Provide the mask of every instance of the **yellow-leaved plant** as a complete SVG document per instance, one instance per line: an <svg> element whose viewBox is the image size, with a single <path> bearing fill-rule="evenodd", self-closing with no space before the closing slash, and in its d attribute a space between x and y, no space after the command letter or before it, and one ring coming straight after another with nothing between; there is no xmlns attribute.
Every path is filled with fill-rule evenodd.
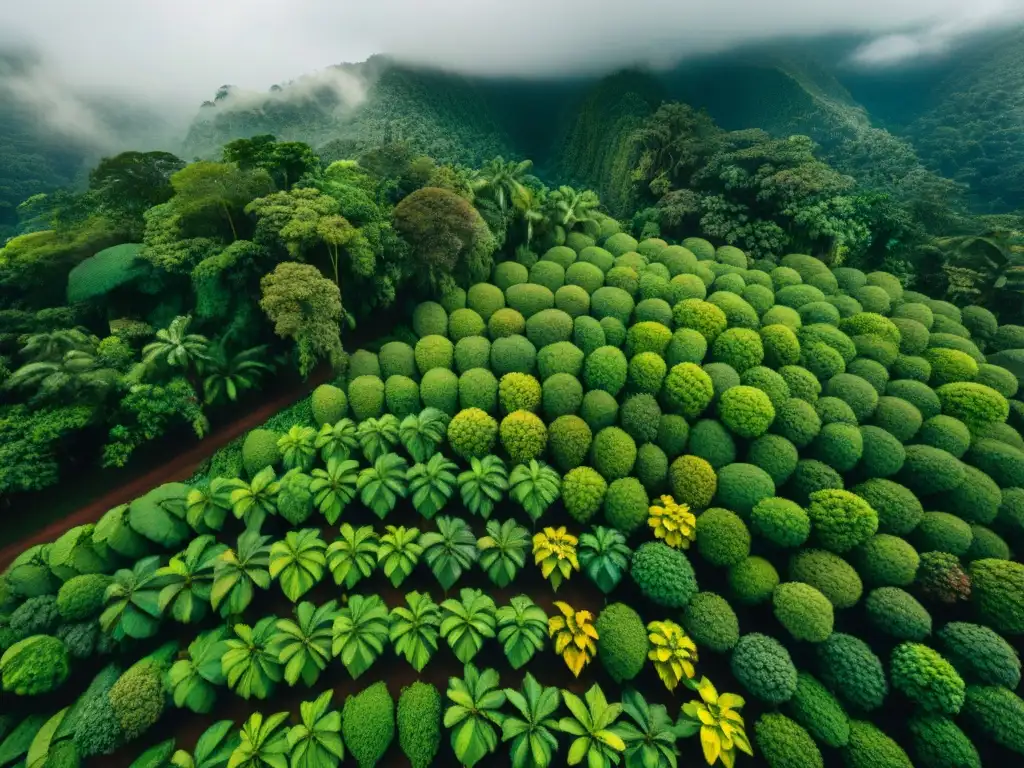
<svg viewBox="0 0 1024 768"><path fill-rule="evenodd" d="M593 624L593 615L590 611L582 610L578 611L562 601L554 601L561 614L549 617L548 622L549 636L553 639L556 653L562 656L574 676L578 677L583 668L592 660L596 653L597 631Z"/></svg>
<svg viewBox="0 0 1024 768"><path fill-rule="evenodd" d="M540 567L544 578L550 581L555 592L563 581L569 578L574 570L578 572L580 568L577 557L578 538L568 533L566 527L562 526L557 528L547 527L533 536L533 552L535 563Z"/></svg>
<svg viewBox="0 0 1024 768"><path fill-rule="evenodd" d="M753 757L753 752L745 730L744 720L738 712L746 703L739 695L728 693L719 694L713 685L705 676L698 682L688 680L686 684L699 694L700 699L688 702L682 706L682 714L676 725L677 734L681 739L699 733L705 759L710 767L720 760L724 768L734 768L737 749Z"/></svg>
<svg viewBox="0 0 1024 768"><path fill-rule="evenodd" d="M687 505L676 503L672 496L664 495L658 499L661 504L652 504L649 508L648 524L657 539L663 539L668 546L678 549L687 549L696 536L696 518Z"/></svg>
<svg viewBox="0 0 1024 768"><path fill-rule="evenodd" d="M693 641L678 624L669 620L650 622L647 627L651 648L647 657L652 661L659 676L669 690L674 691L682 679L691 679L695 674L694 663L698 658L697 647Z"/></svg>

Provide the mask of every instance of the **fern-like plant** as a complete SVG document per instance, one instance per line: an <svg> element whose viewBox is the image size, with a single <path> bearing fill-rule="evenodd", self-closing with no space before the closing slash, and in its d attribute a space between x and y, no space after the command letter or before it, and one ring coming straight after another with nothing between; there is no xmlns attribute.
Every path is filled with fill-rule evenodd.
<svg viewBox="0 0 1024 768"><path fill-rule="evenodd" d="M413 505L420 514L430 520L442 509L451 497L455 489L457 465L441 454L435 454L425 463L418 463L411 468L408 473L409 488Z"/></svg>
<svg viewBox="0 0 1024 768"><path fill-rule="evenodd" d="M502 588L508 586L525 563L527 550L530 546L530 536L528 531L510 519L500 523L496 520L488 520L486 527L487 535L477 540L477 546L480 552L480 563L490 579L497 587Z"/></svg>
<svg viewBox="0 0 1024 768"><path fill-rule="evenodd" d="M586 693L583 700L567 690L562 690L563 700L572 716L560 718L559 725L560 731L575 737L568 753L567 763L572 766L586 761L588 768L608 768L618 764L626 746L615 725L622 711L621 703L609 703L600 687L595 683Z"/></svg>
<svg viewBox="0 0 1024 768"><path fill-rule="evenodd" d="M365 468L359 474L357 485L362 503L368 507L381 519L393 510L399 498L405 498L408 491L407 478L408 466L404 458L395 453L388 453L378 458L371 467Z"/></svg>
<svg viewBox="0 0 1024 768"><path fill-rule="evenodd" d="M248 529L239 536L236 548L222 553L214 566L214 580L211 592L211 604L214 610L220 610L221 615L225 617L241 614L253 599L254 588L268 589L272 580L269 572L270 552L270 537L261 535L257 530Z"/></svg>
<svg viewBox="0 0 1024 768"><path fill-rule="evenodd" d="M479 589L463 588L458 599L450 598L441 603L442 613L441 634L446 640L460 662L467 664L479 653L486 639L496 637L496 607L494 601Z"/></svg>
<svg viewBox="0 0 1024 768"><path fill-rule="evenodd" d="M618 585L629 568L632 550L627 546L625 536L618 530L610 527L596 526L593 531L582 534L579 539L578 560L584 572L605 595L609 594Z"/></svg>
<svg viewBox="0 0 1024 768"><path fill-rule="evenodd" d="M137 561L132 569L120 569L114 575L112 583L108 585L105 594L105 606L99 618L101 630L117 641L127 638L141 639L153 636L158 631L161 615L159 604L159 584L156 579L160 563L160 556L151 556Z"/></svg>
<svg viewBox="0 0 1024 768"><path fill-rule="evenodd" d="M424 533L420 539L420 543L424 548L423 557L446 593L465 571L473 565L479 556L475 537L467 523L460 518L440 517L437 521L437 531Z"/></svg>
<svg viewBox="0 0 1024 768"><path fill-rule="evenodd" d="M377 562L394 587L398 587L412 572L419 560L423 552L423 547L420 541L420 532L418 528L408 528L401 526L387 525L385 529L385 534L381 537L377 552Z"/></svg>
<svg viewBox="0 0 1024 768"><path fill-rule="evenodd" d="M389 628L389 617L388 610L382 599L376 595L365 596L354 595L349 598L348 604L340 608L334 621L332 649L334 656L339 657L353 679L356 679L368 669L383 651L388 638Z"/></svg>
<svg viewBox="0 0 1024 768"><path fill-rule="evenodd" d="M280 712L265 718L262 713L256 712L251 715L242 727L240 734L240 742L232 753L228 764L229 768L286 768L289 749L287 722L289 712Z"/></svg>
<svg viewBox="0 0 1024 768"><path fill-rule="evenodd" d="M506 688L504 692L507 700L516 710L514 714L506 716L502 723L502 741L510 743L510 755L513 768L547 768L552 762L558 743L554 734L558 731L558 721L554 716L562 704L558 687L543 687L531 674L527 672L520 690Z"/></svg>
<svg viewBox="0 0 1024 768"><path fill-rule="evenodd" d="M271 578L279 580L283 592L293 603L297 601L323 578L326 566L326 546L317 529L303 529L298 531L289 531L283 540L277 541L271 546L269 569Z"/></svg>
<svg viewBox="0 0 1024 768"><path fill-rule="evenodd" d="M215 723L203 732L197 741L194 753L189 753L182 749L176 750L171 759L171 765L175 768L226 768L234 751L240 742L240 736L232 720L223 720Z"/></svg>
<svg viewBox="0 0 1024 768"><path fill-rule="evenodd" d="M399 434L401 442L414 461L420 463L426 462L430 456L434 454L437 448L445 440L449 418L447 414L437 408L427 407L418 414L410 414L403 419L400 425Z"/></svg>
<svg viewBox="0 0 1024 768"><path fill-rule="evenodd" d="M228 549L225 545L217 543L213 536L207 534L196 537L184 551L171 558L168 565L157 570L155 582L160 588L158 607L161 613L170 612L171 616L180 623L193 623L202 619L208 611L213 582L215 566L220 556Z"/></svg>
<svg viewBox="0 0 1024 768"><path fill-rule="evenodd" d="M314 447L320 452L323 463L328 463L332 458L338 461L344 461L350 459L359 444L356 423L348 418L342 418L333 425L323 424L314 442Z"/></svg>
<svg viewBox="0 0 1024 768"><path fill-rule="evenodd" d="M286 470L297 469L303 472L308 472L312 467L316 457L316 441L318 434L314 428L306 426L294 425L278 439L278 445L282 458L282 463Z"/></svg>
<svg viewBox="0 0 1024 768"><path fill-rule="evenodd" d="M392 451L399 442L399 430L400 424L397 417L389 413L377 418L369 418L358 424L357 431L357 437L363 454L368 461L372 463L382 456Z"/></svg>
<svg viewBox="0 0 1024 768"><path fill-rule="evenodd" d="M473 664L466 663L463 678L450 677L447 697L451 703L445 712L444 723L451 731L451 745L459 764L470 768L495 751L498 743L497 728L501 727L504 716L499 709L505 704L505 692L499 688L499 674L493 669L478 670Z"/></svg>
<svg viewBox="0 0 1024 768"><path fill-rule="evenodd" d="M627 767L632 765L654 768L677 768L679 751L676 745L678 737L675 727L675 723L664 705L648 703L636 689L630 689L624 692L622 699L623 711L633 722L621 722L616 727L616 731L623 740L626 746L624 753Z"/></svg>
<svg viewBox="0 0 1024 768"><path fill-rule="evenodd" d="M406 595L406 606L398 606L391 610L389 634L396 653L402 656L420 673L437 650L440 621L440 610L427 593L414 592Z"/></svg>
<svg viewBox="0 0 1024 768"><path fill-rule="evenodd" d="M474 514L488 519L496 506L509 490L509 480L506 466L499 456L489 455L482 458L471 457L469 469L459 474L457 480L463 504Z"/></svg>
<svg viewBox="0 0 1024 768"><path fill-rule="evenodd" d="M247 528L259 531L266 517L276 513L276 498L281 488L273 468L268 466L258 472L248 483L240 479L234 480L235 486L231 493L232 510L236 518L243 519Z"/></svg>
<svg viewBox="0 0 1024 768"><path fill-rule="evenodd" d="M253 698L266 699L271 695L275 686L282 678L282 668L271 646L276 629L276 618L271 616L262 619L251 627L245 624L236 624L233 629L235 636L226 640L227 649L222 656L222 670L228 685L236 694L245 699Z"/></svg>
<svg viewBox="0 0 1024 768"><path fill-rule="evenodd" d="M319 607L307 601L298 604L295 608L294 619L280 619L276 621L276 631L272 639L273 652L282 668L285 681L292 687L301 679L308 688L314 685L332 657L333 625L338 613L337 604L333 600Z"/></svg>
<svg viewBox="0 0 1024 768"><path fill-rule="evenodd" d="M526 665L543 646L547 637L548 629L548 618L542 609L524 594L511 598L509 605L500 607L496 612L498 641L502 643L504 652L511 666L515 669L519 669Z"/></svg>
<svg viewBox="0 0 1024 768"><path fill-rule="evenodd" d="M227 628L222 626L200 634L189 644L186 657L174 662L168 671L167 682L175 706L203 714L210 712L216 699L217 687L225 685L221 659L228 647L225 641L228 634Z"/></svg>
<svg viewBox="0 0 1024 768"><path fill-rule="evenodd" d="M221 530L228 515L232 510L231 494L237 487L237 483L232 479L221 477L214 477L207 485L191 488L186 498L186 520L192 529L200 533Z"/></svg>
<svg viewBox="0 0 1024 768"><path fill-rule="evenodd" d="M308 489L313 495L313 501L330 525L334 525L345 508L357 494L357 485L359 473L359 464L353 460L341 460L332 456L327 462L327 469L317 468L312 470L312 480Z"/></svg>
<svg viewBox="0 0 1024 768"><path fill-rule="evenodd" d="M341 732L342 721L340 712L330 708L333 691L327 690L313 701L300 703L300 723L288 730L289 761L288 768L336 768L344 758L345 753Z"/></svg>
<svg viewBox="0 0 1024 768"><path fill-rule="evenodd" d="M328 567L337 585L344 585L346 590L350 590L362 579L370 576L377 564L378 556L379 539L371 526L365 526L355 529L347 522L340 527L340 537L328 546L326 554Z"/></svg>
<svg viewBox="0 0 1024 768"><path fill-rule="evenodd" d="M561 496L561 478L556 470L544 463L534 459L527 465L517 465L512 471L509 478L510 488L510 497L523 508L535 523L553 503Z"/></svg>

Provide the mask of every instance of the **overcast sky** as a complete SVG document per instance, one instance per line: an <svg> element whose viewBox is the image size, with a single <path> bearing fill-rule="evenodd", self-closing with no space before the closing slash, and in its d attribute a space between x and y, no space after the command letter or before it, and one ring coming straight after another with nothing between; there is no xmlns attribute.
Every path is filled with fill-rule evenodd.
<svg viewBox="0 0 1024 768"><path fill-rule="evenodd" d="M1024 20L1024 0L85 0L83 0L0 0L0 35L38 49L60 78L75 86L90 86L176 97L196 104L225 83L261 90L272 84L342 61L359 61L380 51L408 59L479 73L545 75L599 71L635 62L670 63L687 54L723 50L740 43L782 36L845 32L869 33L875 41L860 52L862 61L885 62L944 51L963 33Z"/></svg>

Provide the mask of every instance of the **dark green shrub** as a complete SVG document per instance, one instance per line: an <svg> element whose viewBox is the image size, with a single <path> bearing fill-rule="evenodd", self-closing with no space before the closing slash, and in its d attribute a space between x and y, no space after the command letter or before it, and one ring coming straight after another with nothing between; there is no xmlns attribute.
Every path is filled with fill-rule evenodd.
<svg viewBox="0 0 1024 768"><path fill-rule="evenodd" d="M796 553L790 560L789 576L792 581L802 582L814 587L828 599L837 610L851 607L858 602L863 592L863 584L857 572L843 558L824 550L807 549Z"/></svg>
<svg viewBox="0 0 1024 768"><path fill-rule="evenodd" d="M358 349L350 356L347 371L347 376L350 381L360 376L381 376L381 371L378 355L370 351L363 349ZM447 333L446 329L441 331L439 335L443 338Z"/></svg>
<svg viewBox="0 0 1024 768"><path fill-rule="evenodd" d="M684 628L701 650L707 649L717 653L723 653L732 649L739 640L739 624L736 614L726 599L715 593L709 592L699 592L691 599L684 612L682 622Z"/></svg>
<svg viewBox="0 0 1024 768"><path fill-rule="evenodd" d="M751 464L734 463L718 469L718 488L714 500L716 505L734 512L744 519L749 519L751 511L758 502L775 495L775 486L770 476L761 468Z"/></svg>
<svg viewBox="0 0 1024 768"><path fill-rule="evenodd" d="M464 308L454 310L449 317L449 324L448 335L451 340L456 342L464 338L483 335L486 328L485 320L473 309Z"/></svg>
<svg viewBox="0 0 1024 768"><path fill-rule="evenodd" d="M822 386L816 377L805 368L795 365L789 365L779 368L779 372L788 384L792 397L803 400L813 405L817 400L822 391Z"/></svg>
<svg viewBox="0 0 1024 768"><path fill-rule="evenodd" d="M775 617L795 639L815 643L824 641L832 632L834 619L833 606L819 590L803 582L788 582L777 585L773 593L773 606Z"/></svg>
<svg viewBox="0 0 1024 768"><path fill-rule="evenodd" d="M672 326L672 312L671 307L665 299L659 296L645 298L639 302L634 310L634 323L654 322L667 327ZM641 276L641 295L645 289L645 280L652 278L659 280L665 287L667 292L667 282L648 273Z"/></svg>
<svg viewBox="0 0 1024 768"><path fill-rule="evenodd" d="M965 480L966 476L963 463L947 451L925 445L911 445L906 448L906 459L899 476L901 482L916 492L922 495L945 493L957 487Z"/></svg>
<svg viewBox="0 0 1024 768"><path fill-rule="evenodd" d="M954 604L968 599L971 589L970 579L957 557L949 553L936 551L923 551L920 556L920 563L915 583L915 589L926 599L932 602L946 604Z"/></svg>
<svg viewBox="0 0 1024 768"><path fill-rule="evenodd" d="M592 432L588 425L580 417L568 414L560 416L550 423L548 427L548 448L554 465L563 473L580 466L585 462L592 440Z"/></svg>
<svg viewBox="0 0 1024 768"><path fill-rule="evenodd" d="M637 394L625 400L619 411L620 422L623 429L639 443L654 441L657 437L661 414L661 410L655 398L649 394Z"/></svg>
<svg viewBox="0 0 1024 768"><path fill-rule="evenodd" d="M686 362L699 364L703 362L708 350L708 344L705 338L699 332L689 328L681 328L676 330L664 351L665 360L671 366Z"/></svg>
<svg viewBox="0 0 1024 768"><path fill-rule="evenodd" d="M890 378L889 370L878 361L860 356L847 365L846 372L861 377L870 383L880 395L884 394Z"/></svg>
<svg viewBox="0 0 1024 768"><path fill-rule="evenodd" d="M854 336L853 340L857 350L858 357L873 360L881 364L887 369L893 365L899 354L899 350L896 344L871 334Z"/></svg>
<svg viewBox="0 0 1024 768"><path fill-rule="evenodd" d="M998 559L1009 560L1011 556L1011 551L1005 540L989 528L972 523L971 528L973 536L971 547L963 558L968 562L981 559Z"/></svg>
<svg viewBox="0 0 1024 768"><path fill-rule="evenodd" d="M846 367L842 357L835 349L822 343L815 342L802 344L802 353L800 363L821 381L826 381L834 376L845 372Z"/></svg>
<svg viewBox="0 0 1024 768"><path fill-rule="evenodd" d="M867 477L872 478L889 477L897 474L904 466L906 459L906 449L900 441L888 431L876 426L868 425L859 428L863 445L863 451L859 467L862 474Z"/></svg>
<svg viewBox="0 0 1024 768"><path fill-rule="evenodd" d="M969 524L950 514L943 512L925 512L920 522L911 535L912 542L921 553L935 551L948 553L959 557L966 554L974 537Z"/></svg>
<svg viewBox="0 0 1024 768"><path fill-rule="evenodd" d="M499 383L489 369L483 368L474 368L464 372L459 379L458 386L459 401L462 409L477 408L490 413L496 412Z"/></svg>
<svg viewBox="0 0 1024 768"><path fill-rule="evenodd" d="M849 405L844 401L834 397L821 397L814 405L815 409L819 416L823 425L834 423L857 425L857 419Z"/></svg>
<svg viewBox="0 0 1024 768"><path fill-rule="evenodd" d="M689 425L683 417L676 414L662 414L659 420L658 434L656 440L658 445L670 459L674 459L684 451L689 437Z"/></svg>
<svg viewBox="0 0 1024 768"><path fill-rule="evenodd" d="M849 706L860 711L869 712L881 706L888 693L888 683L882 663L865 642L856 637L842 633L834 633L817 647L818 673L821 680L831 691Z"/></svg>
<svg viewBox="0 0 1024 768"><path fill-rule="evenodd" d="M785 710L794 720L802 725L816 740L829 747L837 748L845 746L849 739L849 719L843 707L838 701L816 678L804 671L798 671L797 686L792 697L785 705Z"/></svg>
<svg viewBox="0 0 1024 768"><path fill-rule="evenodd" d="M923 419L919 410L909 402L900 398L888 396L878 398L877 406L872 418L872 424L881 427L892 434L903 443L910 441L922 426Z"/></svg>
<svg viewBox="0 0 1024 768"><path fill-rule="evenodd" d="M714 361L728 364L739 373L756 366L760 365L764 357L764 352L760 335L755 331L748 328L729 328L716 337L712 346L712 355Z"/></svg>
<svg viewBox="0 0 1024 768"><path fill-rule="evenodd" d="M803 399L792 397L776 409L775 418L772 424L772 431L790 441L799 448L806 447L816 438L821 430L821 420L811 403Z"/></svg>
<svg viewBox="0 0 1024 768"><path fill-rule="evenodd" d="M873 414L877 406L879 398L877 391L869 382L862 378L848 373L843 373L835 376L826 383L823 390L825 395L839 398L850 406L859 423L866 423Z"/></svg>
<svg viewBox="0 0 1024 768"><path fill-rule="evenodd" d="M913 768L913 765L903 749L885 733L869 722L850 720L850 738L848 746L843 752L844 765L848 768ZM872 290L884 293L880 288L867 287L860 290Z"/></svg>
<svg viewBox="0 0 1024 768"><path fill-rule="evenodd" d="M909 593L897 587L880 587L871 591L865 599L865 611L868 619L875 629L899 640L922 641L932 632L932 618L925 608Z"/></svg>
<svg viewBox="0 0 1024 768"><path fill-rule="evenodd" d="M797 334L802 347L807 347L817 344L824 344L840 354L845 365L851 363L857 355L856 347L853 341L848 335L831 324L818 323L801 327Z"/></svg>
<svg viewBox="0 0 1024 768"><path fill-rule="evenodd" d="M369 768L375 765L383 758L395 736L395 722L394 703L384 682L377 682L357 694L346 697L342 713L342 735L349 754L362 766Z"/></svg>
<svg viewBox="0 0 1024 768"><path fill-rule="evenodd" d="M567 342L572 338L574 323L572 316L559 309L541 310L526 320L526 336L538 349L560 342Z"/></svg>
<svg viewBox="0 0 1024 768"><path fill-rule="evenodd" d="M792 285L798 285L803 282L802 278L796 270L790 267L785 266L781 266L773 269L770 273L776 291Z"/></svg>
<svg viewBox="0 0 1024 768"><path fill-rule="evenodd" d="M853 554L854 561L864 582L869 588L885 586L907 586L913 583L919 563L919 554L905 539L888 534L877 534L855 550Z"/></svg>
<svg viewBox="0 0 1024 768"><path fill-rule="evenodd" d="M747 370L741 374L741 385L757 388L766 394L774 407L778 407L791 397L788 385L783 377L778 372L763 366L757 366Z"/></svg>
<svg viewBox="0 0 1024 768"><path fill-rule="evenodd" d="M911 752L915 755L916 764L922 768L981 768L981 759L974 745L970 740L951 719L939 715L928 714L913 716L908 722Z"/></svg>
<svg viewBox="0 0 1024 768"><path fill-rule="evenodd" d="M892 322L900 332L899 350L903 355L920 355L927 349L929 341L929 329L920 322L910 318L892 318Z"/></svg>
<svg viewBox="0 0 1024 768"><path fill-rule="evenodd" d="M795 691L797 682L797 671L788 652L777 640L759 633L751 633L740 638L732 652L730 667L738 682L753 696L769 704L780 704L789 700Z"/></svg>
<svg viewBox="0 0 1024 768"><path fill-rule="evenodd" d="M825 489L810 494L807 512L812 524L812 536L817 543L828 550L840 553L845 552L866 541L878 530L878 515L864 499L848 491L835 489Z"/></svg>
<svg viewBox="0 0 1024 768"><path fill-rule="evenodd" d="M632 469L636 459L636 443L627 433L616 427L607 427L597 432L592 445L591 454L591 464L606 480L610 481L628 476Z"/></svg>
<svg viewBox="0 0 1024 768"><path fill-rule="evenodd" d="M545 309L551 309L554 305L554 295L552 290L545 286L533 283L523 283L510 286L505 292L507 306L519 312L525 319L529 319L532 315ZM553 266L558 266L549 262Z"/></svg>
<svg viewBox="0 0 1024 768"><path fill-rule="evenodd" d="M796 469L799 460L799 456L796 446L781 435L768 434L763 435L752 442L749 448L746 462L759 467L768 473L777 487L781 486L786 482Z"/></svg>
<svg viewBox="0 0 1024 768"><path fill-rule="evenodd" d="M413 379L399 375L389 376L385 384L385 398L388 412L401 418L412 413L417 413L421 410L419 387Z"/></svg>
<svg viewBox="0 0 1024 768"><path fill-rule="evenodd" d="M1012 561L996 559L981 559L971 563L968 570L972 585L971 600L980 619L986 624L1000 633L1014 635L1024 634L1024 565Z"/></svg>
<svg viewBox="0 0 1024 768"><path fill-rule="evenodd" d="M864 499L877 513L879 523L877 528L881 533L905 536L916 528L924 516L924 510L918 498L906 487L886 479L874 478L852 488L852 492Z"/></svg>
<svg viewBox="0 0 1024 768"><path fill-rule="evenodd" d="M773 565L767 560L761 557L752 556L729 569L728 577L730 589L734 600L743 605L756 605L767 601L780 581L778 573Z"/></svg>
<svg viewBox="0 0 1024 768"><path fill-rule="evenodd" d="M565 373L577 377L582 373L584 361L584 352L572 343L566 341L550 344L540 349L537 356L537 367L542 381L558 373Z"/></svg>
<svg viewBox="0 0 1024 768"><path fill-rule="evenodd" d="M803 305L799 308L799 312L802 322L806 325L816 324L820 323L838 326L841 318L841 314L838 308L827 300L820 302L812 302Z"/></svg>
<svg viewBox="0 0 1024 768"><path fill-rule="evenodd" d="M565 269L563 265L553 260L540 260L530 270L530 283L536 284L544 287L553 293L564 284L565 278Z"/></svg>
<svg viewBox="0 0 1024 768"><path fill-rule="evenodd" d="M812 449L815 457L840 472L846 472L852 469L860 459L863 451L863 440L861 432L858 427L842 423L832 423L823 425L813 444Z"/></svg>
<svg viewBox="0 0 1024 768"><path fill-rule="evenodd" d="M799 363L801 355L801 347L796 335L791 328L777 322L768 325L769 316L776 310L772 310L764 317L765 325L760 331L764 353L764 362L767 366L777 369L787 366L793 366Z"/></svg>
<svg viewBox="0 0 1024 768"><path fill-rule="evenodd" d="M696 546L699 553L709 564L716 566L731 567L746 559L750 553L751 537L746 525L740 517L728 510L720 508L712 508L704 511L696 518Z"/></svg>
<svg viewBox="0 0 1024 768"><path fill-rule="evenodd" d="M931 377L931 365L924 357L916 356L899 355L890 370L891 378L899 380L912 380L925 384Z"/></svg>
<svg viewBox="0 0 1024 768"><path fill-rule="evenodd" d="M454 359L455 371L461 374L474 368L489 368L491 344L489 340L482 336L472 336L461 339L455 346Z"/></svg>
<svg viewBox="0 0 1024 768"><path fill-rule="evenodd" d="M443 368L436 368L427 372L423 377L420 384L419 394L424 406L437 408L451 416L455 414L458 404L459 381L454 372Z"/></svg>
<svg viewBox="0 0 1024 768"><path fill-rule="evenodd" d="M997 633L985 626L964 622L950 622L937 633L937 639L945 656L968 682L986 685L999 685L1013 690L1019 685L1021 677L1021 661L1015 649Z"/></svg>
<svg viewBox="0 0 1024 768"><path fill-rule="evenodd" d="M699 456L691 455L683 455L674 460L669 468L669 481L672 494L678 503L685 504L695 509L708 508L717 490L717 476L711 464Z"/></svg>
<svg viewBox="0 0 1024 768"><path fill-rule="evenodd" d="M634 470L636 476L651 495L655 495L662 490L668 477L669 461L663 450L653 443L645 443L638 448L637 458Z"/></svg>
<svg viewBox="0 0 1024 768"><path fill-rule="evenodd" d="M998 485L985 473L973 467L964 465L965 481L959 486L942 495L940 506L943 510L951 512L967 522L987 525L996 519L1002 499L1002 494Z"/></svg>
<svg viewBox="0 0 1024 768"><path fill-rule="evenodd" d="M806 541L810 533L810 521L805 511L796 503L784 498L772 497L761 500L753 509L751 515L751 526L755 534L778 546L791 548L798 547Z"/></svg>
<svg viewBox="0 0 1024 768"><path fill-rule="evenodd" d="M585 264L596 267L601 273L602 283L604 274L614 265L614 256L602 247L590 246L579 252L578 259L567 271L567 280L569 275L569 270L580 264ZM599 283L596 287L600 287Z"/></svg>
<svg viewBox="0 0 1024 768"><path fill-rule="evenodd" d="M648 496L646 490L636 477L622 477L611 481L604 498L603 509L605 519L609 525L621 531L628 536L646 523L648 508Z"/></svg>
<svg viewBox="0 0 1024 768"><path fill-rule="evenodd" d="M890 674L893 687L908 697L913 703L930 712L952 715L959 713L964 701L965 684L951 664L936 651L920 643L903 642L893 650L890 665Z"/></svg>
<svg viewBox="0 0 1024 768"><path fill-rule="evenodd" d="M399 745L413 768L428 768L432 765L440 746L441 734L441 697L436 687L428 683L417 681L402 689L397 706L397 722Z"/></svg>
<svg viewBox="0 0 1024 768"><path fill-rule="evenodd" d="M966 456L968 462L987 474L1004 489L1009 488L1024 487L1024 453L1003 442L988 438L984 438L974 441Z"/></svg>
<svg viewBox="0 0 1024 768"><path fill-rule="evenodd" d="M981 364L976 379L977 383L991 388L1008 399L1013 397L1018 393L1019 383L1015 375L1006 369L1000 366L988 364Z"/></svg>
<svg viewBox="0 0 1024 768"><path fill-rule="evenodd" d="M930 418L923 423L917 437L921 443L944 450L957 458L961 458L970 447L971 439L971 432L964 423L952 417L941 414Z"/></svg>
<svg viewBox="0 0 1024 768"><path fill-rule="evenodd" d="M997 686L973 686L967 686L965 703L963 709L964 719L973 730L991 739L998 744L1020 755L1024 755L1024 700L1008 689Z"/></svg>
<svg viewBox="0 0 1024 768"><path fill-rule="evenodd" d="M736 457L736 448L734 439L720 422L708 419L697 421L690 430L688 451L693 454L706 460L717 469L733 462Z"/></svg>
<svg viewBox="0 0 1024 768"><path fill-rule="evenodd" d="M609 285L605 285L593 292L591 299L591 315L600 320L609 317L617 320L624 326L628 324L634 308L634 301L630 293L620 288Z"/></svg>
<svg viewBox="0 0 1024 768"><path fill-rule="evenodd" d="M734 387L741 385L741 378L737 371L725 363L708 363L703 366L703 369L711 379L713 391L713 402L717 403L723 393Z"/></svg>
<svg viewBox="0 0 1024 768"><path fill-rule="evenodd" d="M659 541L649 541L640 545L633 554L630 570L633 581L645 596L663 608L683 609L698 590L696 578L692 566L684 553L674 549Z"/></svg>
<svg viewBox="0 0 1024 768"><path fill-rule="evenodd" d="M825 296L823 292L811 285L803 284L783 287L776 292L776 302L785 306L798 309L804 305L815 302L821 302L825 300Z"/></svg>
<svg viewBox="0 0 1024 768"><path fill-rule="evenodd" d="M820 751L808 732L794 721L783 715L775 713L765 713L755 723L755 735L757 747L771 768L821 768L824 764Z"/></svg>
<svg viewBox="0 0 1024 768"><path fill-rule="evenodd" d="M821 490L830 489L840 489L844 487L842 476L833 469L822 462L811 459L802 459L798 463L788 483L788 495L800 503L805 505L809 503L811 494Z"/></svg>
<svg viewBox="0 0 1024 768"><path fill-rule="evenodd" d="M332 385L324 384L317 387L311 395L311 406L314 420L317 427L326 424L334 424L346 415L348 408L348 399L343 390Z"/></svg>
<svg viewBox="0 0 1024 768"><path fill-rule="evenodd" d="M553 375L545 380L542 387L542 403L543 411L547 419L552 420L565 415L576 414L581 408L584 397L583 386L576 377L566 373L559 373Z"/></svg>
<svg viewBox="0 0 1024 768"><path fill-rule="evenodd" d="M584 379L588 389L601 389L614 396L618 394L625 385L628 371L626 356L618 347L604 346L596 350L586 357L584 368Z"/></svg>
<svg viewBox="0 0 1024 768"><path fill-rule="evenodd" d="M492 277L493 283L503 292L513 285L528 282L529 278L529 271L524 265L511 261L500 262L495 265ZM502 293L501 305L504 306L504 293ZM474 307L479 313L480 308Z"/></svg>
<svg viewBox="0 0 1024 768"><path fill-rule="evenodd" d="M619 684L633 679L639 674L647 659L648 640L646 627L639 615L634 609L622 603L612 603L604 608L597 617L594 627L597 631L597 655L608 674Z"/></svg>

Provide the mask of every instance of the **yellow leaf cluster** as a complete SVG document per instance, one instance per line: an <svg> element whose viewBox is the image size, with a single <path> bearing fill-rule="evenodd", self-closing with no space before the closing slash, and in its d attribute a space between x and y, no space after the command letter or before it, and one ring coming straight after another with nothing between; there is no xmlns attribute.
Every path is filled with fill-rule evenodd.
<svg viewBox="0 0 1024 768"><path fill-rule="evenodd" d="M548 622L549 636L553 639L556 653L562 656L574 676L578 677L581 671L596 656L596 641L599 635L593 624L593 614L586 610L577 611L564 602L556 601L555 605L562 614L549 617Z"/></svg>
<svg viewBox="0 0 1024 768"><path fill-rule="evenodd" d="M696 536L696 518L687 505L677 504L672 496L664 495L658 500L662 503L650 506L649 511L648 525L653 531L655 537L664 540L668 546L678 549L687 549Z"/></svg>
<svg viewBox="0 0 1024 768"><path fill-rule="evenodd" d="M679 722L699 727L701 744L707 764L712 767L719 759L725 768L734 768L736 751L738 749L753 757L753 752L745 731L745 725L739 710L746 704L743 698L735 694L727 693L719 694L711 682L705 677L695 687L701 699L685 703L682 708L683 719Z"/></svg>
<svg viewBox="0 0 1024 768"><path fill-rule="evenodd" d="M649 640L652 646L647 657L652 661L659 676L669 690L673 691L684 677L690 680L695 674L694 664L698 657L697 647L693 641L677 623L668 620L664 621L654 621L648 624Z"/></svg>
<svg viewBox="0 0 1024 768"><path fill-rule="evenodd" d="M566 527L562 526L557 528L547 527L533 536L533 552L536 565L540 566L544 578L550 580L556 592L562 582L570 577L572 572L580 569L577 557L578 538L568 533Z"/></svg>

